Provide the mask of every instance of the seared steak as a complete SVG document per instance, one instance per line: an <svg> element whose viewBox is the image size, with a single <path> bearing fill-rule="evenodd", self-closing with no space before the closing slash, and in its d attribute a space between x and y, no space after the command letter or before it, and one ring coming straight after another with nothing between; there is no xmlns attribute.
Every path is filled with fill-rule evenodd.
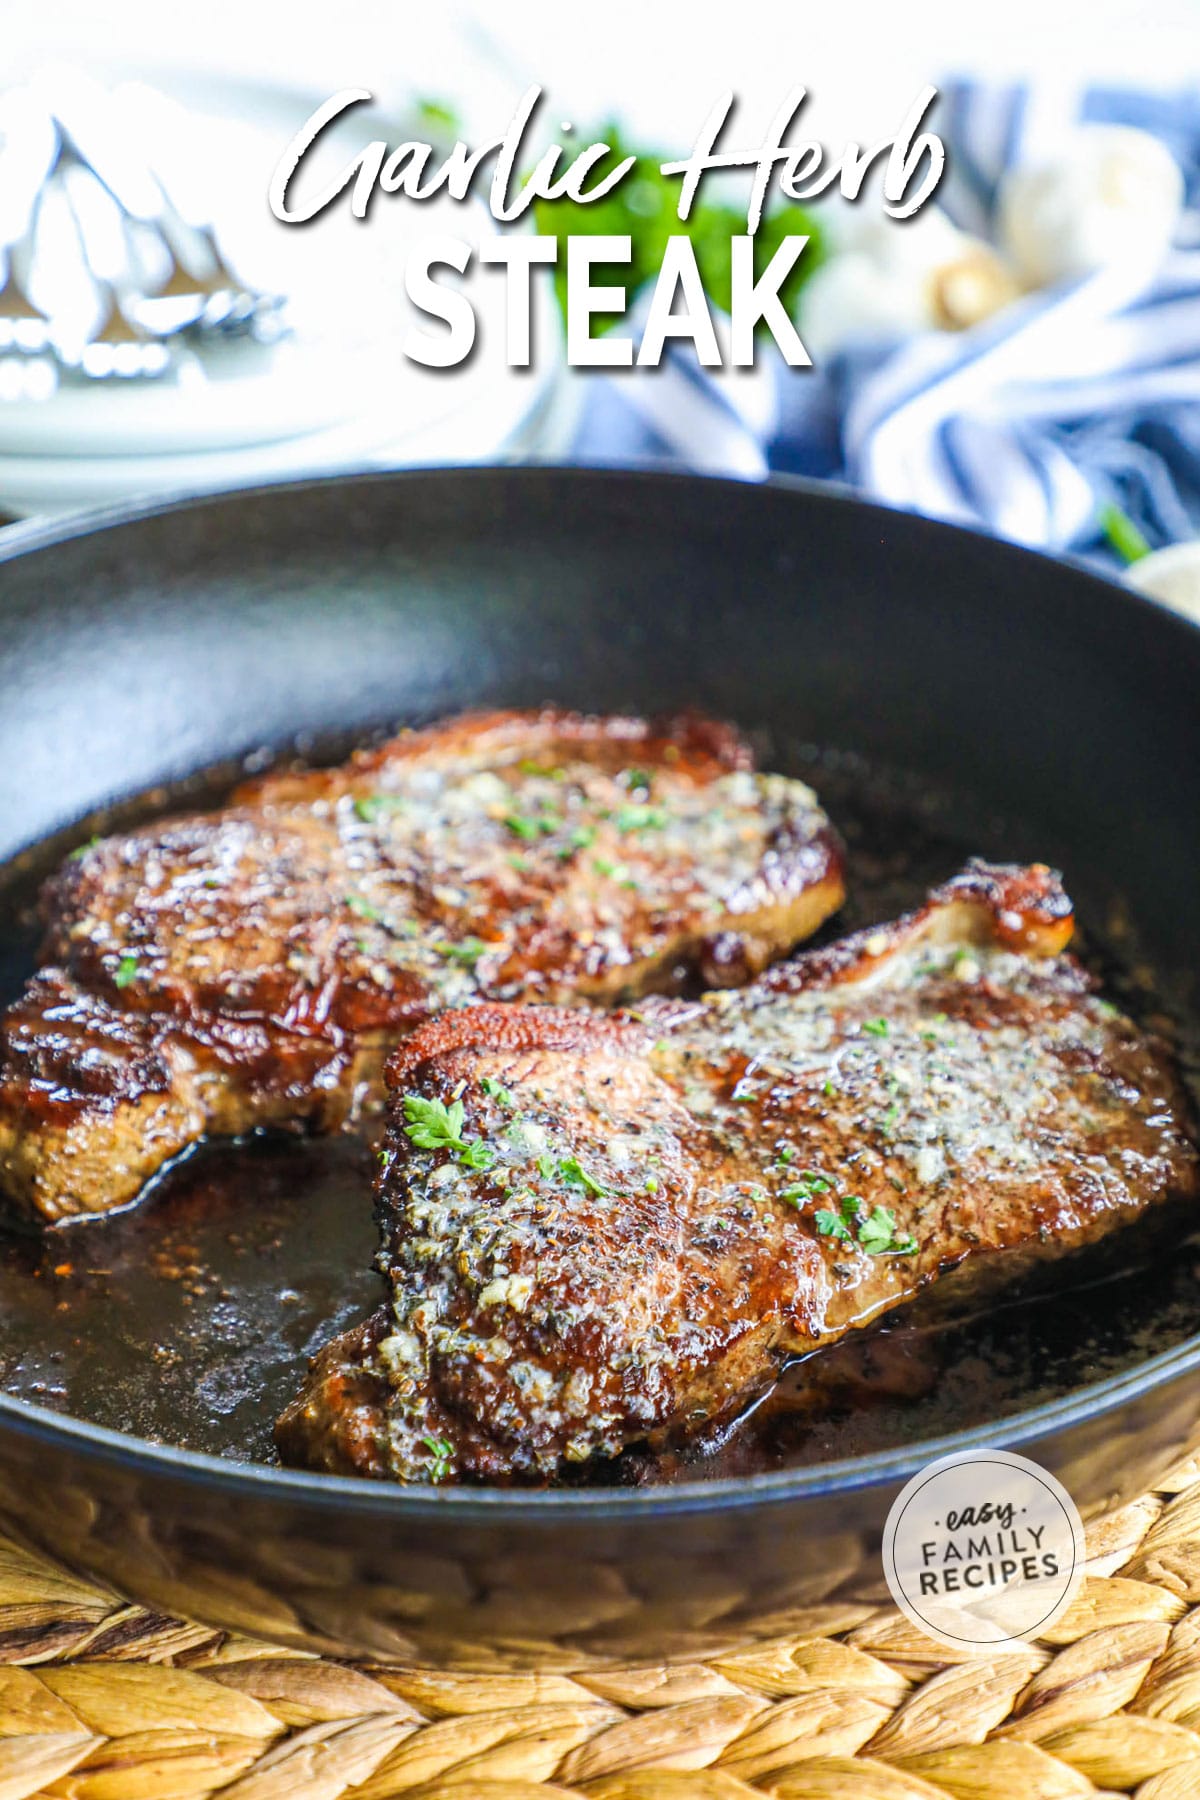
<svg viewBox="0 0 1200 1800"><path fill-rule="evenodd" d="M267 777L240 788L225 811L168 819L97 843L66 863L44 892L44 967L0 1025L0 1184L17 1204L50 1220L127 1203L162 1164L206 1133L230 1135L270 1123L338 1127L377 1095L384 1055L431 1012L482 998L606 1002L672 984L689 964L716 982L743 980L818 926L843 898L839 852L825 816L804 784L753 771L749 749L730 729L692 718L656 727L639 720L546 713L473 716L400 738L330 771Z"/></svg>
<svg viewBox="0 0 1200 1800"><path fill-rule="evenodd" d="M950 1272L1001 1276L1095 1240L1168 1200L1197 1197L1197 1160L1178 1077L1164 1048L1097 995L1086 971L1063 950L1072 932L1071 907L1050 871L973 865L910 916L780 966L744 990L713 993L701 1002L653 1001L627 1017L487 1006L438 1018L402 1045L389 1064L390 1112L377 1198L390 1307L325 1350L276 1433L285 1460L406 1481L536 1478L642 1440L665 1442L734 1412L772 1380L781 1363L862 1326Z"/></svg>

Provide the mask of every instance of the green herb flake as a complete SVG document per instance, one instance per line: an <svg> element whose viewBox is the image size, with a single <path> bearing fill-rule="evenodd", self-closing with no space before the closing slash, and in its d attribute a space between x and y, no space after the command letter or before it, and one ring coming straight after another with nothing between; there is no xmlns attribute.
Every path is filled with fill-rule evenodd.
<svg viewBox="0 0 1200 1800"><path fill-rule="evenodd" d="M506 1110L513 1110L516 1105L515 1098L511 1090L490 1076L483 1076L481 1084L484 1092Z"/></svg>
<svg viewBox="0 0 1200 1800"><path fill-rule="evenodd" d="M114 985L119 989L123 989L129 986L138 976L140 967L137 955L130 953L126 953L120 959L113 976Z"/></svg>
<svg viewBox="0 0 1200 1800"><path fill-rule="evenodd" d="M618 831L623 833L665 829L669 821L669 813L661 806L637 805L626 805L617 809L613 815L613 821Z"/></svg>
<svg viewBox="0 0 1200 1800"><path fill-rule="evenodd" d="M102 841L98 835L93 835L89 840L73 849L69 854L68 860L77 861L83 858Z"/></svg>
<svg viewBox="0 0 1200 1800"><path fill-rule="evenodd" d="M496 1152L480 1139L468 1141L459 1152L457 1158L460 1166L475 1172L482 1172L491 1168L496 1160Z"/></svg>
<svg viewBox="0 0 1200 1800"><path fill-rule="evenodd" d="M435 943L432 947L437 954L447 959L473 969L481 957L486 953L488 947L481 939L471 936L457 943L442 941Z"/></svg>
<svg viewBox="0 0 1200 1800"><path fill-rule="evenodd" d="M348 894L344 896L344 901L349 910L357 916L371 922L378 922L382 920L383 915L379 908L360 894Z"/></svg>
<svg viewBox="0 0 1200 1800"><path fill-rule="evenodd" d="M434 1483L440 1483L448 1472L453 1453L453 1446L445 1439L430 1435L422 1436L421 1443L431 1452L430 1480Z"/></svg>
<svg viewBox="0 0 1200 1800"><path fill-rule="evenodd" d="M877 1205L859 1227L858 1240L863 1250L872 1255L885 1254L914 1254L917 1249L916 1240L909 1233L897 1233L894 1213L889 1208Z"/></svg>
<svg viewBox="0 0 1200 1800"><path fill-rule="evenodd" d="M603 1185L585 1169L577 1157L572 1156L561 1161L558 1166L558 1175L570 1185L577 1186L596 1196L603 1196L606 1190Z"/></svg>
<svg viewBox="0 0 1200 1800"><path fill-rule="evenodd" d="M865 1034L877 1038L886 1038L889 1034L889 1024L885 1018L880 1017L863 1022L862 1030Z"/></svg>
<svg viewBox="0 0 1200 1800"><path fill-rule="evenodd" d="M360 821L368 824L375 823L387 814L402 810L406 802L399 796L376 793L367 795L356 796L353 803L353 810Z"/></svg>
<svg viewBox="0 0 1200 1800"><path fill-rule="evenodd" d="M826 1209L818 1209L814 1216L817 1230L820 1235L832 1237L841 1241L850 1241L850 1231L839 1213Z"/></svg>
<svg viewBox="0 0 1200 1800"><path fill-rule="evenodd" d="M517 813L506 814L504 822L508 829L525 842L534 842L542 835L550 835L563 824L562 816L547 808L536 815Z"/></svg>

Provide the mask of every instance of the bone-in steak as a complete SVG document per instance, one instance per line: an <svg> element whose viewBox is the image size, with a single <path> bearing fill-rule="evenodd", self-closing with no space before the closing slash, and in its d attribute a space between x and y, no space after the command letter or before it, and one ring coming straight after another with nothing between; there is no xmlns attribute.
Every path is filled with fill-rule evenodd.
<svg viewBox="0 0 1200 1800"><path fill-rule="evenodd" d="M483 1007L437 1019L401 1046L389 1065L390 1119L377 1198L390 1307L326 1348L276 1432L285 1460L401 1480L550 1478L563 1464L611 1456L633 1441L676 1439L743 1406L788 1359L860 1327L938 1278L1003 1275L1099 1238L1167 1200L1197 1197L1197 1160L1180 1085L1167 1051L1096 994L1089 974L1063 949L1072 929L1070 906L1050 871L973 865L911 916L782 965L742 991L714 993L699 1003L652 1001L624 1019L541 1009Z"/></svg>
<svg viewBox="0 0 1200 1800"><path fill-rule="evenodd" d="M400 738L330 771L268 777L242 787L224 811L167 819L97 843L66 863L44 893L44 967L0 1024L0 1185L17 1204L50 1220L126 1203L160 1166L204 1134L232 1135L269 1123L333 1129L373 1100L386 1052L432 1012L482 998L605 1002L672 985L688 965L718 982L743 980L818 926L843 898L839 852L825 816L804 784L753 770L749 749L730 729L692 718L656 726L631 718L589 718L547 711L469 717Z"/></svg>

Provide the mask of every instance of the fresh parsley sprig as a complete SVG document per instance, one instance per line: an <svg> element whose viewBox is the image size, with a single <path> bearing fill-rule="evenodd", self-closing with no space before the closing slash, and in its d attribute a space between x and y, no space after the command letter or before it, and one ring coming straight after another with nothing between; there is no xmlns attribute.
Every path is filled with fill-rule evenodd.
<svg viewBox="0 0 1200 1800"><path fill-rule="evenodd" d="M864 1216L864 1203L859 1195L848 1195L841 1200L838 1211L820 1209L814 1214L818 1234L847 1242L855 1240L865 1252L872 1255L891 1254L913 1255L918 1251L917 1241L911 1234L897 1231L895 1214L888 1208L877 1204Z"/></svg>
<svg viewBox="0 0 1200 1800"><path fill-rule="evenodd" d="M460 1166L479 1173L490 1168L495 1160L495 1152L479 1138L467 1139L463 1136L465 1110L461 1100L453 1100L449 1106L439 1100L430 1100L414 1093L403 1096L403 1106L406 1122L404 1131L416 1148L425 1150L448 1149Z"/></svg>

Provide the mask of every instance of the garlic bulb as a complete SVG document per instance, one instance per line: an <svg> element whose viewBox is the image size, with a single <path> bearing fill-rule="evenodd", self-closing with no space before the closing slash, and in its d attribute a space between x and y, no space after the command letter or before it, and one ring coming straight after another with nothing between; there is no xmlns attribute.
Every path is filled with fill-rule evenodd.
<svg viewBox="0 0 1200 1800"><path fill-rule="evenodd" d="M1200 623L1200 540L1173 545L1139 559L1127 572L1127 579L1134 587L1174 608Z"/></svg>
<svg viewBox="0 0 1200 1800"><path fill-rule="evenodd" d="M813 273L801 296L799 325L810 352L826 357L850 342L904 336L927 330L965 329L1008 304L1018 294L1017 284L999 256L985 243L959 230L935 207L927 206L909 222L875 218L845 221L831 259Z"/></svg>
<svg viewBox="0 0 1200 1800"><path fill-rule="evenodd" d="M1024 282L1034 288L1091 273L1115 261L1154 264L1166 254L1177 227L1185 191L1181 171L1165 145L1150 134L1131 127L1087 123L1073 129L1054 158L1008 171L1001 183L998 198L998 240Z"/></svg>

